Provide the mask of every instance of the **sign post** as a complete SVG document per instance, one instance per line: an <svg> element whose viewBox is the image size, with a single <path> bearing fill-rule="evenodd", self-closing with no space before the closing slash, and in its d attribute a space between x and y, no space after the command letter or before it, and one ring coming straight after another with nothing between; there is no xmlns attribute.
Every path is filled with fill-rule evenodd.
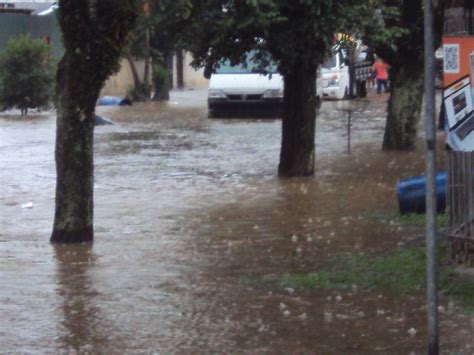
<svg viewBox="0 0 474 355"><path fill-rule="evenodd" d="M426 255L427 259L426 263L427 275L427 308L428 346L428 354L434 355L439 353L438 319L438 297L437 290L438 286L437 239L437 233L436 218L437 214L436 197L435 165L436 157L436 135L435 112L435 58L433 40L433 11L432 0L424 0L424 55L425 59L424 92L425 103L424 110L424 114L426 138Z"/></svg>

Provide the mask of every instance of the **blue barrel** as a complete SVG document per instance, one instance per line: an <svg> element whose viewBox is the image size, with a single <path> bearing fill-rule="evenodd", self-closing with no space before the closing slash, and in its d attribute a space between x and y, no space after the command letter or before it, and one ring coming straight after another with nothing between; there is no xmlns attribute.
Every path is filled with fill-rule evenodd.
<svg viewBox="0 0 474 355"><path fill-rule="evenodd" d="M97 106L120 106L131 105L131 101L127 98L111 96L105 96L98 99Z"/></svg>
<svg viewBox="0 0 474 355"><path fill-rule="evenodd" d="M425 176L417 176L401 179L397 183L396 189L400 212L401 214L414 213L424 214L426 210L426 205L425 201L426 197L426 180ZM440 172L436 174L436 187L437 209L437 213L444 213L446 208L446 184L447 174L444 172Z"/></svg>

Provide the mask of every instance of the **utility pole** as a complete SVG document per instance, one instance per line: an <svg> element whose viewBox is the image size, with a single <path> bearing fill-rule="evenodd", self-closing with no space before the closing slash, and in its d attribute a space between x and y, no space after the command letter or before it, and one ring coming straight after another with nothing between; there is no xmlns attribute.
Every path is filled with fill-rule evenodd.
<svg viewBox="0 0 474 355"><path fill-rule="evenodd" d="M426 142L426 241L427 295L427 315L428 337L429 342L428 347L428 354L435 355L439 354L438 318L438 266L437 249L438 251L436 218L437 216L435 170L436 152L435 97L435 61L433 39L433 7L432 0L424 0L424 58L425 62L424 83L424 92L425 102L424 111Z"/></svg>

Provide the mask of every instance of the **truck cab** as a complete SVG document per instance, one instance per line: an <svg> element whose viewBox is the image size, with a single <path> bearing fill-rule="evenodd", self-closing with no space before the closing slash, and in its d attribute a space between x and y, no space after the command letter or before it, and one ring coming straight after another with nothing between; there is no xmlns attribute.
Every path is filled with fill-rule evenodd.
<svg viewBox="0 0 474 355"><path fill-rule="evenodd" d="M342 99L348 96L349 88L349 77L348 66L345 65L344 56L342 51L337 51L330 56L322 66L321 70L322 76L322 93L324 99Z"/></svg>
<svg viewBox="0 0 474 355"><path fill-rule="evenodd" d="M322 91L324 99L343 99L348 98L350 81L349 66L347 56L344 50L341 49L332 51L332 53L322 66ZM357 48L356 51L354 67L355 77L354 87L356 96L362 97L366 97L366 91L367 81L371 75L372 67L372 62L367 60L367 52L362 48Z"/></svg>

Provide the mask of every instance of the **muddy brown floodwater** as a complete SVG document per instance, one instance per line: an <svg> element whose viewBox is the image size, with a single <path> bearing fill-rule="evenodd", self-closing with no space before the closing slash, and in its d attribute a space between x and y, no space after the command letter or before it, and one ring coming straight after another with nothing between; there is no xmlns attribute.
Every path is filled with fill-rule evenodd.
<svg viewBox="0 0 474 355"><path fill-rule="evenodd" d="M424 170L422 153L384 153L379 150L384 124L384 100L373 100L365 113L353 118L352 155L346 155L346 120L334 103L325 103L317 124L317 174L312 179L278 179L276 175L281 137L279 120L207 120L202 91L175 92L169 105L149 104L123 108L100 108L98 112L114 121L117 125L97 127L95 153L95 241L93 245L50 246L49 242L54 206L54 114L46 113L25 119L6 115L0 116L0 351L17 353L71 351L99 353L213 353L373 353L423 353L426 349L424 296L399 296L364 289L294 291L263 281L285 273L317 271L334 257L354 253L383 253L419 240L422 230L372 217L376 215L394 216L397 208L394 188L397 178L420 174ZM474 352L474 319L441 298L441 348L445 352L470 353Z"/></svg>

